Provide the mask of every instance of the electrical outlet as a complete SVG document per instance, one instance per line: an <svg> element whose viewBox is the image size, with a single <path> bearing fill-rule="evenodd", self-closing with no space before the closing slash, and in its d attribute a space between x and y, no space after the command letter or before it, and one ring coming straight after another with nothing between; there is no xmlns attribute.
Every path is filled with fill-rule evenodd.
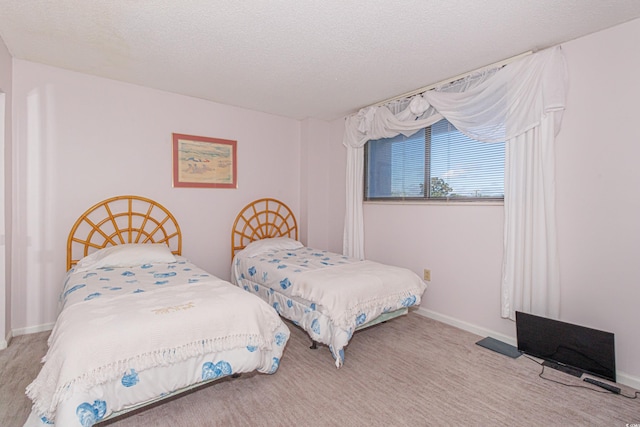
<svg viewBox="0 0 640 427"><path fill-rule="evenodd" d="M429 269L424 269L423 273L423 277L425 281L431 281L431 270Z"/></svg>

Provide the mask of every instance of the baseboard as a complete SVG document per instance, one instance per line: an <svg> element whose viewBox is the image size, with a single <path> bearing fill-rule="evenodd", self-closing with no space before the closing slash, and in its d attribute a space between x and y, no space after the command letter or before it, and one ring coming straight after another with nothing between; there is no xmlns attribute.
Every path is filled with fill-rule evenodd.
<svg viewBox="0 0 640 427"><path fill-rule="evenodd" d="M0 340L0 350L3 350L7 348L11 341L12 335L11 331L9 331L7 335L4 339Z"/></svg>
<svg viewBox="0 0 640 427"><path fill-rule="evenodd" d="M512 345L517 346L517 340L514 338L473 324L420 307L413 311L414 313L427 317L472 333L485 337L489 336ZM631 387L637 390L640 390L640 378L618 371L616 373L617 383Z"/></svg>
<svg viewBox="0 0 640 427"><path fill-rule="evenodd" d="M618 371L616 374L616 378L618 383L631 387L637 390L640 390L640 378L621 372Z"/></svg>
<svg viewBox="0 0 640 427"><path fill-rule="evenodd" d="M42 332L49 331L53 329L54 323L50 323L46 324L23 328L18 328L13 330L12 333L13 337L23 335Z"/></svg>
<svg viewBox="0 0 640 427"><path fill-rule="evenodd" d="M420 307L415 311L418 314L441 322L475 334L484 337L490 336L496 339L517 347L517 342L515 338L472 324L467 322L426 309Z"/></svg>

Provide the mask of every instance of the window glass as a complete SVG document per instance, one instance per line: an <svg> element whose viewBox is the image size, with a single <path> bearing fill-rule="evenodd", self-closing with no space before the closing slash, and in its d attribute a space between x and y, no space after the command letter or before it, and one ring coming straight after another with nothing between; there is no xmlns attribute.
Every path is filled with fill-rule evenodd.
<svg viewBox="0 0 640 427"><path fill-rule="evenodd" d="M504 143L485 143L474 140L461 133L445 119L436 123L409 136L399 135L395 137L369 141L365 146L365 200L443 200L464 201L493 199L502 200L504 196Z"/></svg>

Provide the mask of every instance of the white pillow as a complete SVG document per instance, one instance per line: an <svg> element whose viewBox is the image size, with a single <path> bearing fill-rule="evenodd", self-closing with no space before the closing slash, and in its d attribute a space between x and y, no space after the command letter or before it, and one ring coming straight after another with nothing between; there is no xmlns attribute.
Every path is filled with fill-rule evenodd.
<svg viewBox="0 0 640 427"><path fill-rule="evenodd" d="M111 267L132 267L152 263L171 263L176 262L176 259L168 246L162 243L155 244L125 244L113 246L99 250L83 258L78 262L74 271L77 272L92 269Z"/></svg>
<svg viewBox="0 0 640 427"><path fill-rule="evenodd" d="M304 247L302 243L293 239L285 237L278 237L276 238L271 238L259 240L252 242L243 249L240 253L244 257L254 257L265 252L275 250L292 250Z"/></svg>

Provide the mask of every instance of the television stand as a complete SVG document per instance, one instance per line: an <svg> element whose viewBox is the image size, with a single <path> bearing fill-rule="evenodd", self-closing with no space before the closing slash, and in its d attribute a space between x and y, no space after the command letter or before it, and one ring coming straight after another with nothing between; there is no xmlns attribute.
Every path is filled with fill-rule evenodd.
<svg viewBox="0 0 640 427"><path fill-rule="evenodd" d="M583 371L575 368L552 361L544 360L542 364L544 366L552 368L571 375L577 377L582 377Z"/></svg>

